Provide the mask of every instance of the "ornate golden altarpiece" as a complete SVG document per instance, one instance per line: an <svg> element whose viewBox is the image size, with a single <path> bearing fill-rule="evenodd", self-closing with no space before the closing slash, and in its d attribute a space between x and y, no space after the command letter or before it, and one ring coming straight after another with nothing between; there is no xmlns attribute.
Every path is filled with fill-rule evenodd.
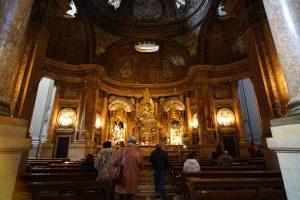
<svg viewBox="0 0 300 200"><path fill-rule="evenodd" d="M161 143L167 145L182 145L184 141L183 138L186 129L184 116L185 108L183 101L180 97L158 98L154 100L151 96L147 88L143 93L143 98L139 99L111 96L109 100L108 111L109 109L109 135L106 137L114 143L112 144L119 144L120 141L125 141L130 135L134 135L137 139L137 142L141 145L153 145L157 143Z"/></svg>

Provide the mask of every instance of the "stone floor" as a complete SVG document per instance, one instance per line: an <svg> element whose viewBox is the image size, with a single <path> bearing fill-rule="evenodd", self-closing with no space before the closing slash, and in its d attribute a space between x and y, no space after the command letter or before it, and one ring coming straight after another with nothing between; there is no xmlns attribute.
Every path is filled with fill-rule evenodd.
<svg viewBox="0 0 300 200"><path fill-rule="evenodd" d="M138 187L139 191L139 193L137 194L135 199L138 200L157 200L160 198L155 194L154 190L153 171L150 169L143 169L143 170L140 175L140 182ZM180 195L178 195L176 191L172 186L170 182L166 176L165 192L166 196L166 200L181 200Z"/></svg>

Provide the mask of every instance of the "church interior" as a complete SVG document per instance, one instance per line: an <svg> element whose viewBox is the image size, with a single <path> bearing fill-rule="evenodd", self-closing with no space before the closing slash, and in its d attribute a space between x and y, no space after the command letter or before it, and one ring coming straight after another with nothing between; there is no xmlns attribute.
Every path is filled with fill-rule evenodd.
<svg viewBox="0 0 300 200"><path fill-rule="evenodd" d="M111 141L114 148L119 148L121 141L127 141L130 136L134 136L138 147L146 160L156 144L160 144L175 161L183 161L189 152L195 152L199 160L208 160L219 145L238 161L251 159L248 150L253 142L262 154L266 171L278 170L282 176L281 180L287 197L278 199L298 199L300 195L299 187L300 153L300 67L300 40L300 3L296 0L276 2L269 0L41 0L13 1L3 0L0 4L0 160L0 183L9 183L0 189L0 199L12 199L16 181L28 168L47 160L66 159L71 162L83 160L89 154L96 156L105 141ZM199 199L196 192L186 199ZM277 199L271 195L268 199Z"/></svg>

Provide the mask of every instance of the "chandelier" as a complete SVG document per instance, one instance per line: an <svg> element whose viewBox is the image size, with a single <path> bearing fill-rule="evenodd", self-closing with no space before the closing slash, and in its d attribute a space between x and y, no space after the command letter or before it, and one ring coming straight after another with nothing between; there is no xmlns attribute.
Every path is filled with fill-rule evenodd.
<svg viewBox="0 0 300 200"><path fill-rule="evenodd" d="M159 50L159 45L158 45L153 42L154 43L148 42L140 42L136 45L135 46L135 50L139 52L145 53L156 52Z"/></svg>

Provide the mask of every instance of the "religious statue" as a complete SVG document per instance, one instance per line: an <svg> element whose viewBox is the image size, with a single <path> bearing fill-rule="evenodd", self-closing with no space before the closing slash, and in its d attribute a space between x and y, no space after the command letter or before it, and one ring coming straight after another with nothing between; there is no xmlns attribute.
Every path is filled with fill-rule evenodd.
<svg viewBox="0 0 300 200"><path fill-rule="evenodd" d="M140 137L142 141L141 142L145 144L150 144L154 143L155 134L159 133L158 132L157 129L161 127L160 123L154 118L154 104L147 87L146 89L143 93L143 97L142 101L140 105L139 113L136 114L136 119L135 119L137 127L141 128L140 129Z"/></svg>
<svg viewBox="0 0 300 200"><path fill-rule="evenodd" d="M124 141L125 132L123 122L114 122L112 129L112 140L113 144L119 144L120 141Z"/></svg>

